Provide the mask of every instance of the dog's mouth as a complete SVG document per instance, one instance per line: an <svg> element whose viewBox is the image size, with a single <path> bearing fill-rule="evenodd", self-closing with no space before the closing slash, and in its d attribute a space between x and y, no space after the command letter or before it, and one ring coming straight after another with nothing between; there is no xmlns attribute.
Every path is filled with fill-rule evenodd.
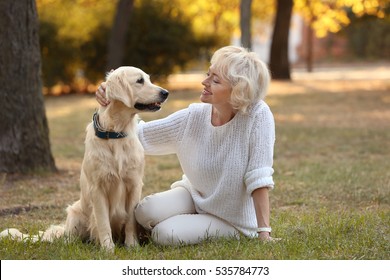
<svg viewBox="0 0 390 280"><path fill-rule="evenodd" d="M133 106L138 110L143 111L152 111L152 112L160 110L161 108L162 103L161 102L157 102L148 104L137 103Z"/></svg>
<svg viewBox="0 0 390 280"><path fill-rule="evenodd" d="M137 102L136 104L135 102L134 108L141 111L148 111L153 112L157 111L161 109L162 103L164 103L168 97L169 93L167 90L163 89L162 88L159 94L159 101L151 103L146 104Z"/></svg>

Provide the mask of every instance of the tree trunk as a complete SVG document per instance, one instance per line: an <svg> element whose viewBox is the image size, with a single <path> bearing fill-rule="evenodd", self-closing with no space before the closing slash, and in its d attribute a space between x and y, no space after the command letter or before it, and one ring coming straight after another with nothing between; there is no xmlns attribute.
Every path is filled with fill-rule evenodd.
<svg viewBox="0 0 390 280"><path fill-rule="evenodd" d="M110 36L108 44L108 52L107 71L114 69L122 65L124 57L126 42L127 33L129 29L130 18L134 5L134 0L119 0L117 7L114 23L112 27Z"/></svg>
<svg viewBox="0 0 390 280"><path fill-rule="evenodd" d="M307 47L306 64L307 72L312 72L313 66L313 50L314 36L313 26L312 28L313 19L311 19L308 26L307 35Z"/></svg>
<svg viewBox="0 0 390 280"><path fill-rule="evenodd" d="M247 49L251 49L252 48L251 41L251 10L252 0L241 0L240 7L240 19L241 39L241 45Z"/></svg>
<svg viewBox="0 0 390 280"><path fill-rule="evenodd" d="M38 30L38 19L35 0L0 0L0 97L2 101L2 107L0 111L0 172L11 173L19 172L23 173L35 171L55 171L56 169L50 148L48 125L45 113L41 79L41 61Z"/></svg>
<svg viewBox="0 0 390 280"><path fill-rule="evenodd" d="M290 80L290 67L288 53L288 43L289 35L290 23L292 12L293 4L293 0L277 0L277 9L274 27L271 47L270 64L270 69L273 79L286 80Z"/></svg>

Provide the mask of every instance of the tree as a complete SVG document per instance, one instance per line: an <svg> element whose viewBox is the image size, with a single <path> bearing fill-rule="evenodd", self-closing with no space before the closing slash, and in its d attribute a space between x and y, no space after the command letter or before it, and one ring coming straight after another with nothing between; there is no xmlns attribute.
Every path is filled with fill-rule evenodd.
<svg viewBox="0 0 390 280"><path fill-rule="evenodd" d="M46 118L42 93L41 78L41 63L38 33L38 17L34 0L1 0L0 5L0 85L0 97L3 104L0 113L0 172L10 173L17 172L25 173L38 170L55 171L56 167L50 149L48 124Z"/></svg>
<svg viewBox="0 0 390 280"><path fill-rule="evenodd" d="M119 0L117 6L116 13L113 26L112 27L108 45L108 56L107 69L108 71L116 68L123 64L123 60L125 55L126 40L128 31L130 27L129 23L131 14L134 6L134 0Z"/></svg>
<svg viewBox="0 0 390 280"><path fill-rule="evenodd" d="M36 0L36 3L39 16L39 26L42 67L44 86L48 87L48 91L50 94L50 87L63 84L68 85L70 90L78 92L81 88L79 83L85 77L87 81L94 82L102 79L107 66L107 51L109 36L109 31L112 27L117 1L107 0L63 0L59 1L47 0ZM93 59L95 61L92 66L88 61Z"/></svg>
<svg viewBox="0 0 390 280"><path fill-rule="evenodd" d="M339 1L330 0L326 1L322 0L295 0L294 7L297 12L302 15L306 22L308 27L307 38L307 44L306 64L308 72L311 72L313 67L313 44L314 36L321 38L325 37L329 32L333 33L337 33L344 27L350 24L350 19L348 14L360 17L367 15L383 19L389 6L388 1L384 0L337 0ZM363 39L368 41L367 38Z"/></svg>
<svg viewBox="0 0 390 280"><path fill-rule="evenodd" d="M388 13L386 13L386 18L382 19L372 15L364 15L360 17L353 13L349 13L349 17L351 21L350 25L343 29L341 34L347 38L350 54L356 57L368 59L379 58L384 61L390 59L390 4Z"/></svg>
<svg viewBox="0 0 390 280"><path fill-rule="evenodd" d="M151 75L152 79L164 80L170 74L179 69L183 69L187 63L195 58L199 57L200 50L203 48L206 41L198 41L191 28L191 22L189 18L175 10L174 3L164 0L156 1L143 1L140 5L136 5L134 9L134 13L130 21L130 26L135 26L128 35L124 63L130 65L141 68Z"/></svg>
<svg viewBox="0 0 390 280"><path fill-rule="evenodd" d="M286 80L290 80L290 69L288 53L288 43L290 23L292 12L293 4L293 0L277 0L277 5L276 14L273 33L271 46L270 63L270 68L271 74L273 79Z"/></svg>
<svg viewBox="0 0 390 280"><path fill-rule="evenodd" d="M251 10L252 0L241 0L240 7L240 20L241 38L241 42L242 46L246 48L251 49Z"/></svg>
<svg viewBox="0 0 390 280"><path fill-rule="evenodd" d="M162 1L176 4L176 9L181 11L187 17L191 18L191 25L195 35L199 38L212 37L217 44L211 49L211 54L213 49L230 43L232 34L237 30L237 26L239 26L238 9L237 0L220 0L216 1L204 0L172 0L170 1Z"/></svg>

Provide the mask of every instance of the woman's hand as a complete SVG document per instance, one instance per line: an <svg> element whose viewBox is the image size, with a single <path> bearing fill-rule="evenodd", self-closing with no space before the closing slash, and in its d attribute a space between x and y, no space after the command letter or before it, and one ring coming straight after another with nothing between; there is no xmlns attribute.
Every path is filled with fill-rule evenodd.
<svg viewBox="0 0 390 280"><path fill-rule="evenodd" d="M106 83L104 82L102 82L96 91L95 94L96 99L98 103L102 106L107 106L109 103L110 105L110 101L106 99L106 92L105 94L106 87Z"/></svg>

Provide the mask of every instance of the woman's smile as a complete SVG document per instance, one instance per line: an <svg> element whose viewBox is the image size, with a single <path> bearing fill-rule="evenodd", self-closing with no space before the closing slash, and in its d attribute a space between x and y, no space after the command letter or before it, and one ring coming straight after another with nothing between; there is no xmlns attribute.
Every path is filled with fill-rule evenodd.
<svg viewBox="0 0 390 280"><path fill-rule="evenodd" d="M206 89L203 89L202 94L203 95L212 95L212 93Z"/></svg>

